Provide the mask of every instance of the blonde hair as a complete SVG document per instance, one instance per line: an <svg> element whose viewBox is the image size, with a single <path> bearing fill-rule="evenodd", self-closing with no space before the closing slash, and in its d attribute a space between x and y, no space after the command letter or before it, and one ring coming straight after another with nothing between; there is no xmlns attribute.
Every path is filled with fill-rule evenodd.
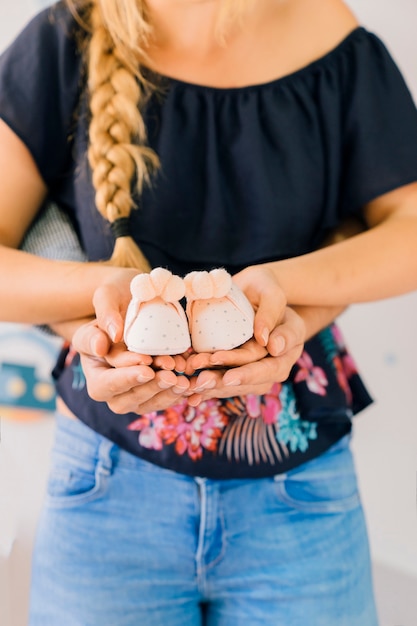
<svg viewBox="0 0 417 626"><path fill-rule="evenodd" d="M97 209L111 224L120 218L128 218L134 205L132 194L132 184L134 180L138 193L142 192L143 186L150 183L152 174L159 165L158 157L147 145L146 130L141 110L153 88L141 73L141 66L146 65L146 48L152 34L152 26L148 18L145 0L67 0L67 4L78 20L90 33L86 53L86 57L91 118L89 129L89 141L88 158L91 169ZM149 263L130 235L117 237L110 263L126 267L134 267L143 272L150 271ZM237 20L251 0L223 0L219 12L217 33L219 40L223 38L231 20Z"/></svg>

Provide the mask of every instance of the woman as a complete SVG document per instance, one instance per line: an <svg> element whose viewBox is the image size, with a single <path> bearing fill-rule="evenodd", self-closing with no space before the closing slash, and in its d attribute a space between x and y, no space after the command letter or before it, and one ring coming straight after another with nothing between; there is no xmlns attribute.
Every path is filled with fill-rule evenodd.
<svg viewBox="0 0 417 626"><path fill-rule="evenodd" d="M51 325L71 342L56 367L59 412L47 501L40 523L34 561L30 624L173 624L289 624L369 626L376 624L366 533L349 446L352 416L371 402L336 327L328 324L347 305L401 294L417 288L417 112L401 75L380 40L363 28L340 0L103 0L59 4L35 17L0 61L1 257L1 319ZM122 343L124 314L130 298L129 281L139 272L162 265L178 276L225 266L255 308L254 338L236 350L166 356L130 354ZM53 262L15 250L46 197L59 203L73 220L90 263ZM367 230L332 246L323 247L328 234L348 219L360 219Z"/></svg>

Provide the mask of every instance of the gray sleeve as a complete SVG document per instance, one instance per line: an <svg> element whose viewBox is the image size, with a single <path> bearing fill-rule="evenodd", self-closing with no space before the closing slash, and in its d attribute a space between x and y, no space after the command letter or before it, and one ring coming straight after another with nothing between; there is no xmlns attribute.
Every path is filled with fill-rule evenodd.
<svg viewBox="0 0 417 626"><path fill-rule="evenodd" d="M57 260L76 261L83 262L87 261L87 257L81 246L73 225L67 214L62 211L57 204L53 202L49 202L41 212L27 232L19 249L40 257ZM54 334L52 330L46 325L42 325L37 327L48 334Z"/></svg>
<svg viewBox="0 0 417 626"><path fill-rule="evenodd" d="M55 202L49 202L36 219L26 234L21 245L21 249L34 255L50 259L73 261L86 261L87 257L81 246L80 242L69 217Z"/></svg>

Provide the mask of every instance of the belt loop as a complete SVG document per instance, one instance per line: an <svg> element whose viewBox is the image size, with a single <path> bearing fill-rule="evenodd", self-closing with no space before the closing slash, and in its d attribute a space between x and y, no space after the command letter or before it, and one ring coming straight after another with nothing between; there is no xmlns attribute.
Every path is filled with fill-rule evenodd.
<svg viewBox="0 0 417 626"><path fill-rule="evenodd" d="M101 467L107 473L111 475L114 463L114 459L112 455L113 450L117 447L114 443L104 438L103 438L98 451L99 463Z"/></svg>

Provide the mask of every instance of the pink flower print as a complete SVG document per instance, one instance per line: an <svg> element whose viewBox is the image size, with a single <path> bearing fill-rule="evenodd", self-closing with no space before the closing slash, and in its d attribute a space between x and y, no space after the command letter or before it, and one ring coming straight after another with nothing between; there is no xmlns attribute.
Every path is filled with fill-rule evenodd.
<svg viewBox="0 0 417 626"><path fill-rule="evenodd" d="M353 375L357 374L357 370L355 362L349 354L346 354L340 357L335 357L333 361L335 366L337 379L340 386L344 392L348 403L351 404L352 402L352 392L349 384L349 380Z"/></svg>
<svg viewBox="0 0 417 626"><path fill-rule="evenodd" d="M357 367L355 362L351 355L349 354L345 354L342 358L342 363L344 372L348 379L352 377L354 375L358 373Z"/></svg>
<svg viewBox="0 0 417 626"><path fill-rule="evenodd" d="M188 407L183 420L179 425L177 430L178 434L175 447L177 453L182 454L186 453L194 460L201 459L204 448L213 452L217 450L219 440L228 421L227 417L219 411L219 402L216 400L210 400L200 404L198 407Z"/></svg>
<svg viewBox="0 0 417 626"><path fill-rule="evenodd" d="M294 379L294 383L305 381L309 390L313 393L323 396L326 395L326 391L325 387L329 384L327 378L323 369L317 366L314 366L313 361L305 350L297 362L300 368Z"/></svg>
<svg viewBox="0 0 417 626"><path fill-rule="evenodd" d="M256 418L260 417L261 413L261 396L253 394L248 394L245 398L246 407L247 413L250 418Z"/></svg>
<svg viewBox="0 0 417 626"><path fill-rule="evenodd" d="M161 420L164 416L160 416L156 412L145 414L127 426L129 430L141 431L138 438L140 444L144 447L150 449L161 450L163 446L163 442L160 434Z"/></svg>
<svg viewBox="0 0 417 626"><path fill-rule="evenodd" d="M200 444L200 433L197 431L201 430L196 423L199 420L194 420L191 423L183 422L181 430L175 444L175 451L181 455L188 453L191 459L195 461L201 459L204 450Z"/></svg>
<svg viewBox="0 0 417 626"><path fill-rule="evenodd" d="M228 425L229 418L222 409L219 401L214 399L202 403L197 407L189 407L186 399L162 413L153 412L143 415L127 426L129 430L139 431L139 443L149 449L161 450L164 445L175 444L175 449L178 454L188 454L192 460L201 459L204 448L215 453L224 429Z"/></svg>
<svg viewBox="0 0 417 626"><path fill-rule="evenodd" d="M340 328L335 324L331 326L331 332L333 336L333 338L337 345L339 349L346 350L344 338L340 329Z"/></svg>
<svg viewBox="0 0 417 626"><path fill-rule="evenodd" d="M213 452L215 452L224 429L228 422L228 418L219 411L211 413L208 419L204 422L202 430L201 442L204 448Z"/></svg>
<svg viewBox="0 0 417 626"><path fill-rule="evenodd" d="M275 424L277 421L278 415L282 408L282 404L280 398L280 393L282 386L280 383L274 383L269 392L262 396L252 394L248 394L245 398L246 409L247 415L251 418L262 418L265 424Z"/></svg>
<svg viewBox="0 0 417 626"><path fill-rule="evenodd" d="M162 419L160 425L159 433L164 443L168 445L173 443L177 440L178 436L179 430L183 421L183 417L179 411L174 407L169 407L166 411L161 417Z"/></svg>
<svg viewBox="0 0 417 626"><path fill-rule="evenodd" d="M282 408L282 404L279 395L275 396L270 394L266 394L264 398L264 403L262 407L262 417L265 424L274 424L277 422L278 416Z"/></svg>

